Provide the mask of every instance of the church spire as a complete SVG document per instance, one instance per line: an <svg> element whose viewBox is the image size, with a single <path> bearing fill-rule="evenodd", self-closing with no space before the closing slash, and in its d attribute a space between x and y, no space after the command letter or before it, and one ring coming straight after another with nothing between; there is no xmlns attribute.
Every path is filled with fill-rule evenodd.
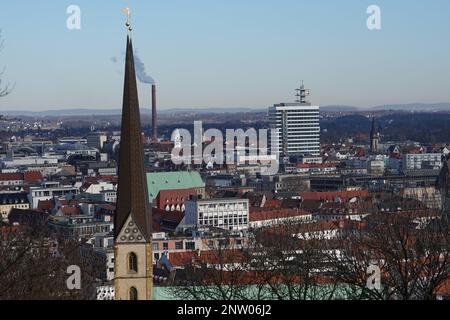
<svg viewBox="0 0 450 320"><path fill-rule="evenodd" d="M119 177L118 186L117 207L115 219L115 240L125 242L136 239L128 239L123 235L118 239L120 233L130 217L144 239L140 240L151 241L151 212L148 197L141 132L141 126L136 76L132 40L128 34L127 41L125 73L123 103L121 137L119 163Z"/></svg>
<svg viewBox="0 0 450 320"><path fill-rule="evenodd" d="M379 128L377 125L375 116L373 116L372 121L372 125L370 133L370 152L373 154L375 154L379 152L379 148L380 138Z"/></svg>
<svg viewBox="0 0 450 320"><path fill-rule="evenodd" d="M151 209L148 196L141 131L141 125L134 57L131 35L130 10L126 8L127 20L126 26L128 31L126 53L123 99L122 122L119 162L119 174L114 232L114 272L115 300L151 300L153 295L153 263L152 242Z"/></svg>
<svg viewBox="0 0 450 320"><path fill-rule="evenodd" d="M376 120L375 116L372 117L372 121L371 134L370 132L371 136L377 135L375 134L377 133L376 126Z"/></svg>

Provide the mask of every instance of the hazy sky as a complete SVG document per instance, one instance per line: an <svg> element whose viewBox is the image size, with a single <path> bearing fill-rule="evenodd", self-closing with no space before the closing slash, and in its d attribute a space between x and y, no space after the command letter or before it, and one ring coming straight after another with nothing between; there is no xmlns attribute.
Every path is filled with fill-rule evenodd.
<svg viewBox="0 0 450 320"><path fill-rule="evenodd" d="M123 85L122 64L114 64L110 57L120 57L124 52L126 35L122 8L129 6L132 10L134 44L150 75L156 79L159 87L159 106L164 107L262 107L293 99L294 90L303 78L312 92L311 101L320 105L337 104L368 106L392 103L427 102L450 102L450 0L369 0L303 0L78 0L66 1L45 0L33 1L3 1L0 12L0 27L6 44L0 56L0 67L6 66L5 81L17 82L13 94L0 100L0 110L41 110L65 108L117 108L121 106ZM367 7L372 4L381 6L382 31L369 31L366 26ZM69 31L66 26L67 6L75 4L81 8L81 30ZM150 105L150 89L148 85L140 85L141 107Z"/></svg>

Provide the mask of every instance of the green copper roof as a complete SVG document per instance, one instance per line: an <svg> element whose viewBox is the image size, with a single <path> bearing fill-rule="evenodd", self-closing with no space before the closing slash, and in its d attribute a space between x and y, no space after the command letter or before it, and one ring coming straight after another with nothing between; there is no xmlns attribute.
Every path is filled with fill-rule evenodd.
<svg viewBox="0 0 450 320"><path fill-rule="evenodd" d="M157 173L147 173L147 181L149 197L150 204L156 198L161 190L172 190L181 189L200 188L204 188L205 184L202 179L198 172L159 172Z"/></svg>

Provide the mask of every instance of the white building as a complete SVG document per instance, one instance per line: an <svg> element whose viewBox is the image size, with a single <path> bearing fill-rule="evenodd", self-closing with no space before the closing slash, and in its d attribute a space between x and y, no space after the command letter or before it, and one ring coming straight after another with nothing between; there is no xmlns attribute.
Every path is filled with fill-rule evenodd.
<svg viewBox="0 0 450 320"><path fill-rule="evenodd" d="M87 144L87 139L79 137L67 137L63 138L60 138L56 141L58 141L58 144Z"/></svg>
<svg viewBox="0 0 450 320"><path fill-rule="evenodd" d="M101 286L97 287L97 300L102 301L110 301L115 300L115 287L112 285L104 285L106 286Z"/></svg>
<svg viewBox="0 0 450 320"><path fill-rule="evenodd" d="M252 213L250 216L250 228L256 229L270 226L287 224L292 223L307 223L313 221L313 217L312 213L306 211L293 209L281 209L277 211L273 211L265 212L264 211Z"/></svg>
<svg viewBox="0 0 450 320"><path fill-rule="evenodd" d="M379 175L383 175L385 170L385 161L381 159L369 159L367 162L367 169L370 174Z"/></svg>
<svg viewBox="0 0 450 320"><path fill-rule="evenodd" d="M307 91L302 84L297 96L299 97L296 103L281 103L269 108L269 118L270 128L278 130L276 138L277 144L278 154L283 156L310 155L316 156L320 155L320 107L311 105L309 102L306 102Z"/></svg>
<svg viewBox="0 0 450 320"><path fill-rule="evenodd" d="M105 191L114 191L116 190L116 186L114 184L107 182L100 181L100 182L93 184L90 185L85 191L85 193L94 194L99 194Z"/></svg>
<svg viewBox="0 0 450 320"><path fill-rule="evenodd" d="M218 199L196 200L186 201L185 222L187 226L193 226L199 228L211 226L228 230L238 230L247 229L249 224L249 199L241 199L233 198L231 199Z"/></svg>
<svg viewBox="0 0 450 320"><path fill-rule="evenodd" d="M100 201L105 202L112 203L116 203L117 199L117 191L115 190L108 190L100 192Z"/></svg>
<svg viewBox="0 0 450 320"><path fill-rule="evenodd" d="M43 201L50 200L56 197L60 197L65 196L71 194L78 194L80 190L76 187L68 186L59 186L55 185L55 186L31 187L29 193L29 198L32 205L32 209L38 209L39 201Z"/></svg>
<svg viewBox="0 0 450 320"><path fill-rule="evenodd" d="M425 169L440 170L442 165L442 155L444 154L438 153L427 153L423 154L405 154L403 160L403 171L414 170L420 170Z"/></svg>
<svg viewBox="0 0 450 320"><path fill-rule="evenodd" d="M58 163L58 157L54 156L29 156L27 157L21 157L7 158L0 160L0 166L3 168L15 168L21 166L44 165L57 165Z"/></svg>

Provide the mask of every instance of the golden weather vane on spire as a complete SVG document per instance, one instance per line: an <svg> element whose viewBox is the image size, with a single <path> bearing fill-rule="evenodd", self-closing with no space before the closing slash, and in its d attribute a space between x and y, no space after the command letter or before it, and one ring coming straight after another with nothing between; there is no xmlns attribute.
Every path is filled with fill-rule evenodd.
<svg viewBox="0 0 450 320"><path fill-rule="evenodd" d="M129 33L130 31L130 34L133 29L131 25L131 21L130 21L131 16L131 12L130 8L127 7L122 10L123 12L127 17L126 23L125 25Z"/></svg>

